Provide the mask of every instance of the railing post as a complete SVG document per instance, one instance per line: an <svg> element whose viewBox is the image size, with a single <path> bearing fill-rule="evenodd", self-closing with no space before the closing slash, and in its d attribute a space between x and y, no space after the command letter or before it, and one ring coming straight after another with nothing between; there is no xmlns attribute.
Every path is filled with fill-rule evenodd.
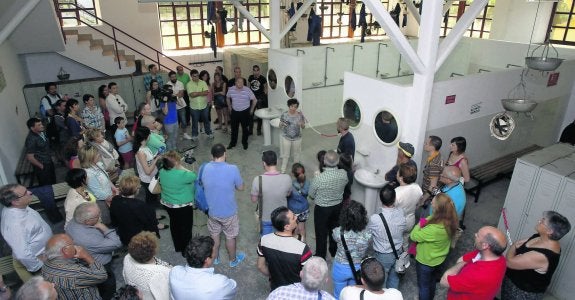
<svg viewBox="0 0 575 300"><path fill-rule="evenodd" d="M159 69L161 69L162 64L161 66L160 62L160 51L159 53L156 49L157 60L157 64Z"/></svg>
<svg viewBox="0 0 575 300"><path fill-rule="evenodd" d="M115 54L118 64L119 69L122 69L120 59L119 60L118 46L116 36L115 29L116 28L112 27L113 41L114 39Z"/></svg>

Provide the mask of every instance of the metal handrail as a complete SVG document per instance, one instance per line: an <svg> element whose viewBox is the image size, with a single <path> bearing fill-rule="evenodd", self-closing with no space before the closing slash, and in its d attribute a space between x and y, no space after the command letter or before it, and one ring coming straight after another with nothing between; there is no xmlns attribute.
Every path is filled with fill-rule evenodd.
<svg viewBox="0 0 575 300"><path fill-rule="evenodd" d="M118 63L119 70L121 68L121 63L119 57L118 43L129 49L148 59L157 63L159 67L163 67L169 70L169 67L161 63L160 58L160 54L161 52L150 46L146 44L137 38L131 35L93 14L83 7L74 3L65 3L63 4L75 6L78 9L93 17L100 22L109 26L112 28L112 36L80 19L79 14L76 14L76 20L81 23L99 32L114 41L115 52ZM131 47L120 41L116 37L116 31L121 33L156 53L156 60L147 55ZM55 4L56 13L60 19L60 24L62 31L63 36L65 41L66 41L62 19L61 14L61 10L57 1L58 0L54 0ZM161 55L166 59L176 64L181 66L191 72L191 69L185 66L179 62L171 58Z"/></svg>

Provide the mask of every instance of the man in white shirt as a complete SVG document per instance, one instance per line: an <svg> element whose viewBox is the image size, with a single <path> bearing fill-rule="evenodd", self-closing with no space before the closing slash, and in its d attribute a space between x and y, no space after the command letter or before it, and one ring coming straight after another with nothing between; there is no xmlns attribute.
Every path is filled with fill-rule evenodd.
<svg viewBox="0 0 575 300"><path fill-rule="evenodd" d="M52 231L50 227L43 219L38 212L28 206L32 200L32 194L26 187L16 184L9 184L0 188L0 202L5 206L2 211L0 226L2 235L11 248L14 259L13 261L14 267L19 276L24 282L40 271L44 263L37 258L44 252L46 243L52 235Z"/></svg>
<svg viewBox="0 0 575 300"><path fill-rule="evenodd" d="M362 285L350 286L345 287L342 291L339 298L341 300L354 300L358 299L371 300L403 300L403 296L399 290L392 288L384 289L383 286L385 282L385 273L382 265L374 258L367 258L362 261L361 266L361 277Z"/></svg>
<svg viewBox="0 0 575 300"><path fill-rule="evenodd" d="M175 266L170 272L169 278L171 295L173 300L184 299L190 299L193 294L193 299L200 300L206 300L219 299L221 300L234 299L237 292L237 284L235 280L231 279L224 275L214 273L212 253L212 249L214 245L214 240L209 236L198 236L191 239L184 253L187 263L185 266Z"/></svg>
<svg viewBox="0 0 575 300"><path fill-rule="evenodd" d="M191 136L185 132L187 126L186 113L186 109L187 105L184 97L185 93L185 88L183 83L177 79L177 73L173 71L168 72L169 80L166 84L172 86L173 95L176 99L176 106L178 118L178 121L182 130L184 131L184 138L191 139Z"/></svg>
<svg viewBox="0 0 575 300"><path fill-rule="evenodd" d="M110 117L110 126L115 126L114 121L116 117L122 117L127 120L125 112L128 111L128 105L124 100L118 93L118 85L114 82L109 82L108 87L110 92L106 99L106 108L108 109Z"/></svg>

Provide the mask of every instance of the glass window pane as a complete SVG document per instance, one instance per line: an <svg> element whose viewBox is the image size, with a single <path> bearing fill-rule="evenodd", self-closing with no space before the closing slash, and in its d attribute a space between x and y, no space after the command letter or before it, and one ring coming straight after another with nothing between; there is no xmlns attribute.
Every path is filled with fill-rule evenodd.
<svg viewBox="0 0 575 300"><path fill-rule="evenodd" d="M490 20L486 20L484 23L484 28L483 30L488 32L489 30L490 32L492 21ZM485 36L484 37L485 39Z"/></svg>
<svg viewBox="0 0 575 300"><path fill-rule="evenodd" d="M77 0L77 5L84 8L94 8L94 4L93 0Z"/></svg>
<svg viewBox="0 0 575 300"><path fill-rule="evenodd" d="M63 19L63 26L65 27L78 26L77 20L75 19Z"/></svg>
<svg viewBox="0 0 575 300"><path fill-rule="evenodd" d="M570 20L569 27L575 28L575 14L573 15L572 16Z"/></svg>
<svg viewBox="0 0 575 300"><path fill-rule="evenodd" d="M570 12L572 7L573 7L573 0L561 0L557 5L557 12Z"/></svg>
<svg viewBox="0 0 575 300"><path fill-rule="evenodd" d="M162 36L162 41L163 49L170 50L176 49L176 40L175 36L167 36L169 37L164 36L163 38Z"/></svg>
<svg viewBox="0 0 575 300"><path fill-rule="evenodd" d="M485 15L486 18L491 19L493 18L494 8L490 7L489 8L488 6L487 11Z"/></svg>
<svg viewBox="0 0 575 300"><path fill-rule="evenodd" d="M235 45L236 43L236 41L235 34L231 33L227 33L229 34L224 35L224 39L225 45Z"/></svg>
<svg viewBox="0 0 575 300"><path fill-rule="evenodd" d="M202 33L202 24L198 21L192 21L191 24L191 33L196 34ZM228 29L229 31L229 26Z"/></svg>
<svg viewBox="0 0 575 300"><path fill-rule="evenodd" d="M331 37L331 28L326 26L323 27L323 32L322 37L327 37L325 38Z"/></svg>
<svg viewBox="0 0 575 300"><path fill-rule="evenodd" d="M248 43L248 33L246 32L238 32L238 44L244 44Z"/></svg>
<svg viewBox="0 0 575 300"><path fill-rule="evenodd" d="M178 34L182 35L183 34L187 34L189 33L188 22L186 21L179 21L178 20L177 25Z"/></svg>
<svg viewBox="0 0 575 300"><path fill-rule="evenodd" d="M163 36L176 34L175 33L174 24L173 22L161 22L161 32Z"/></svg>
<svg viewBox="0 0 575 300"><path fill-rule="evenodd" d="M190 7L190 19L199 19L201 18L200 7ZM229 17L229 12L228 15Z"/></svg>
<svg viewBox="0 0 575 300"><path fill-rule="evenodd" d="M192 43L193 47L199 47L204 46L204 43L203 34L197 34L192 35Z"/></svg>
<svg viewBox="0 0 575 300"><path fill-rule="evenodd" d="M178 36L178 47L181 48L188 48L190 47L189 36L187 35L182 35Z"/></svg>
<svg viewBox="0 0 575 300"><path fill-rule="evenodd" d="M259 43L260 41L260 35L259 31L251 31L249 35L250 35L250 43Z"/></svg>
<svg viewBox="0 0 575 300"><path fill-rule="evenodd" d="M565 33L565 29L563 28L553 28L552 32L551 33L550 39L555 40L563 40L564 35Z"/></svg>
<svg viewBox="0 0 575 300"><path fill-rule="evenodd" d="M159 10L160 16L160 20L172 20L173 18L173 12L171 7L160 7Z"/></svg>
<svg viewBox="0 0 575 300"><path fill-rule="evenodd" d="M457 22L455 18L449 18L447 23L447 27L449 28L453 28L455 26L456 22Z"/></svg>
<svg viewBox="0 0 575 300"><path fill-rule="evenodd" d="M575 42L575 29L568 29L566 40L566 41L571 42Z"/></svg>
<svg viewBox="0 0 575 300"><path fill-rule="evenodd" d="M80 11L80 19L85 23L90 25L94 25L98 23L97 22L96 18L92 15L91 15L84 11ZM92 11L90 11L91 14L95 13Z"/></svg>
<svg viewBox="0 0 575 300"><path fill-rule="evenodd" d="M568 18L568 14L564 14L556 13L553 20L553 25L556 26L561 26L563 27L567 25Z"/></svg>
<svg viewBox="0 0 575 300"><path fill-rule="evenodd" d="M176 16L176 20L183 20L187 19L187 9L184 7L176 7L175 10Z"/></svg>

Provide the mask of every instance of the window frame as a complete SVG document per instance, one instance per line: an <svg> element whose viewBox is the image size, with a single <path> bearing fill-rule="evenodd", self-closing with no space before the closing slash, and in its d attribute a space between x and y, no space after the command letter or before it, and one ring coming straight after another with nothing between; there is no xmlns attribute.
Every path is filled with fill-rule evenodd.
<svg viewBox="0 0 575 300"><path fill-rule="evenodd" d="M492 12L495 8L496 2L495 0L491 5L489 0L480 14L476 16L474 20L471 24L466 30L464 36L475 38L489 39L491 31L491 26L489 30L485 30L485 25L488 20L493 24L493 18L488 18L487 13L490 9ZM461 0L457 1L453 1L452 5L446 14L447 16L444 15L444 19L441 26L441 37L446 37L449 32L454 28L449 26L450 18L452 21L455 17L455 25L463 15L467 9L470 5L467 0ZM457 7L457 11L455 14L451 11L455 7ZM475 28L478 20L480 23L479 28ZM474 33L478 33L479 36L474 36Z"/></svg>
<svg viewBox="0 0 575 300"><path fill-rule="evenodd" d="M83 7L78 4L78 0L53 0L56 8L58 17L60 21L61 27L70 27L85 26L84 22L91 25L95 25L98 24L98 14L96 5L95 0L87 0L92 2L92 7ZM80 21L85 18L87 18L80 13L84 11L88 11L97 17L95 18L88 14L88 18L93 19L93 21L86 20ZM74 17L68 17L63 15L67 13L74 13ZM66 24L68 20L76 20L75 24ZM68 5L70 7L63 8ZM70 5L71 2L75 5Z"/></svg>
<svg viewBox="0 0 575 300"><path fill-rule="evenodd" d="M555 2L553 5L552 12L549 22L548 27L548 36L549 40L551 43L571 46L575 46L575 38L571 41L566 39L570 31L575 32L575 1L572 1L570 11L568 12L557 12L559 2ZM557 14L562 15L566 15L567 17L566 25L564 26L554 25L555 18ZM553 33L552 35L552 30L557 28L564 29L563 38L560 40L556 39L552 39ZM572 21L574 24L573 26L569 26Z"/></svg>

